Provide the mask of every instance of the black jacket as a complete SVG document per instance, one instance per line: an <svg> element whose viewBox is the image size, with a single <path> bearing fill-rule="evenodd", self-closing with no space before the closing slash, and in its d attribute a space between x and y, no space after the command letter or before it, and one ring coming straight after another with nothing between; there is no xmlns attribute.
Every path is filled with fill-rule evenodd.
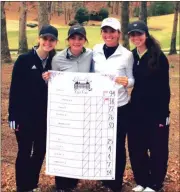
<svg viewBox="0 0 180 192"><path fill-rule="evenodd" d="M42 78L42 74L43 72L51 69L51 62L52 58L50 57L48 58L47 63L45 69L43 69L42 62L33 48L32 50L27 53L20 55L15 62L12 74L12 79L10 88L9 103L9 121L16 121L16 123L32 124L36 121L46 121L47 109L47 86L46 82Z"/></svg>
<svg viewBox="0 0 180 192"><path fill-rule="evenodd" d="M132 50L134 58L133 73L135 80L134 88L133 89L131 95L131 103L133 108L133 112L135 117L139 115L141 117L145 116L152 120L156 120L160 123L164 123L166 119L169 115L170 89L169 82L169 64L167 59L163 52L161 52L159 59L160 66L158 67L160 68L153 72L149 71L148 64L149 54L148 50L139 60L139 56L137 53L137 49Z"/></svg>

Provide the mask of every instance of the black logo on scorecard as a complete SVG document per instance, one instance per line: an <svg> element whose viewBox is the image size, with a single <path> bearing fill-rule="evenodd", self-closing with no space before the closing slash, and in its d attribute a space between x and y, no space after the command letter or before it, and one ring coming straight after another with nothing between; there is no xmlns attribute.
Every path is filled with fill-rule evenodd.
<svg viewBox="0 0 180 192"><path fill-rule="evenodd" d="M79 89L83 90L92 91L91 84L89 84L93 81L89 81L86 77L85 79L74 78L73 82L74 81L75 82L74 85L74 90L76 91L77 90L81 90Z"/></svg>

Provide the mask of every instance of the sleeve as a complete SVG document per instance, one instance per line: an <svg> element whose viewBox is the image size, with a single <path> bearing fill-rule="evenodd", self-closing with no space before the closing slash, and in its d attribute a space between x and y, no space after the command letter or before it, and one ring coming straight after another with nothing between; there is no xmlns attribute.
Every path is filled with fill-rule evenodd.
<svg viewBox="0 0 180 192"><path fill-rule="evenodd" d="M9 114L8 120L10 121L14 121L18 122L19 120L19 109L20 99L22 88L23 79L22 76L23 75L22 68L22 64L21 66L22 61L22 57L20 56L19 56L14 64L14 65L12 73L12 77L11 82L9 96L9 106L8 110Z"/></svg>
<svg viewBox="0 0 180 192"><path fill-rule="evenodd" d="M166 57L163 52L160 56L160 61L159 59L160 65L160 71L159 86L160 90L159 101L159 119L160 123L164 123L166 118L169 117L169 113L170 113L169 109L170 97L170 93L169 76L169 63L167 57Z"/></svg>
<svg viewBox="0 0 180 192"><path fill-rule="evenodd" d="M127 60L126 74L128 78L128 85L127 86L128 88L133 87L134 83L133 70L133 66L134 60L133 55L134 54L130 53Z"/></svg>
<svg viewBox="0 0 180 192"><path fill-rule="evenodd" d="M56 71L60 71L60 69L58 63L58 55L55 55L52 59L51 66L52 64L52 70Z"/></svg>

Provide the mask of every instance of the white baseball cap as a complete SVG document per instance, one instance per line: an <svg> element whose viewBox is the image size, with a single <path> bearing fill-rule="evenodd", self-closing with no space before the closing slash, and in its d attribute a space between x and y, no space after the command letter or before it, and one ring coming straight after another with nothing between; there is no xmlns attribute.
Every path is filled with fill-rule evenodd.
<svg viewBox="0 0 180 192"><path fill-rule="evenodd" d="M103 20L101 25L101 29L102 28L106 26L113 28L113 29L121 31L121 25L119 21L115 18L107 18Z"/></svg>

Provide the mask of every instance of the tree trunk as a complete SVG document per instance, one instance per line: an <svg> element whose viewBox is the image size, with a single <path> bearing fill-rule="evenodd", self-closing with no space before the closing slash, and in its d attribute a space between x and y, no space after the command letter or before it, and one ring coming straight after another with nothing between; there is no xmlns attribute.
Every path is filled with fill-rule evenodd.
<svg viewBox="0 0 180 192"><path fill-rule="evenodd" d="M43 25L51 23L50 22L49 17L48 6L48 2L43 1L39 1L38 3L39 7L38 14L38 21L39 23L38 28L40 32L40 28L41 29Z"/></svg>
<svg viewBox="0 0 180 192"><path fill-rule="evenodd" d="M134 8L133 3L135 2L129 2L129 16L130 18L133 17L133 12Z"/></svg>
<svg viewBox="0 0 180 192"><path fill-rule="evenodd" d="M19 45L18 54L20 54L24 53L28 51L28 46L27 41L26 30L27 14L27 10L26 3L27 2L24 1L20 2L20 10L19 25Z"/></svg>
<svg viewBox="0 0 180 192"><path fill-rule="evenodd" d="M63 5L62 7L62 2L58 1L57 4L58 2L57 8L58 6L58 15L59 17L62 13L61 12Z"/></svg>
<svg viewBox="0 0 180 192"><path fill-rule="evenodd" d="M52 3L54 3L49 1L47 2L48 16L48 20L50 21L51 20L52 12Z"/></svg>
<svg viewBox="0 0 180 192"><path fill-rule="evenodd" d="M177 54L176 47L176 41L177 29L178 19L178 15L180 8L180 2L176 1L178 2L175 2L174 15L173 29L172 32L171 42L169 55L176 54Z"/></svg>
<svg viewBox="0 0 180 192"><path fill-rule="evenodd" d="M146 1L142 1L140 4L140 9L139 16L139 20L141 20L145 22L147 25L147 2Z"/></svg>
<svg viewBox="0 0 180 192"><path fill-rule="evenodd" d="M71 16L72 10L70 9L68 9L68 22L71 21Z"/></svg>
<svg viewBox="0 0 180 192"><path fill-rule="evenodd" d="M8 41L7 36L6 21L6 17L4 8L5 2L1 2L1 61L4 63L8 63L12 62L12 61L9 49Z"/></svg>
<svg viewBox="0 0 180 192"><path fill-rule="evenodd" d="M116 1L118 2L115 2L115 12L117 16L119 13L120 6L120 2Z"/></svg>
<svg viewBox="0 0 180 192"><path fill-rule="evenodd" d="M112 10L111 14L114 14L115 12L115 10L116 2L113 2L112 0Z"/></svg>
<svg viewBox="0 0 180 192"><path fill-rule="evenodd" d="M65 6L64 8L64 12L65 20L65 24L67 24L67 11Z"/></svg>
<svg viewBox="0 0 180 192"><path fill-rule="evenodd" d="M127 48L128 50L129 48L129 44L128 31L129 15L129 2L127 1L122 1L121 4L121 22L122 30L121 28L122 34L122 36L123 46Z"/></svg>

